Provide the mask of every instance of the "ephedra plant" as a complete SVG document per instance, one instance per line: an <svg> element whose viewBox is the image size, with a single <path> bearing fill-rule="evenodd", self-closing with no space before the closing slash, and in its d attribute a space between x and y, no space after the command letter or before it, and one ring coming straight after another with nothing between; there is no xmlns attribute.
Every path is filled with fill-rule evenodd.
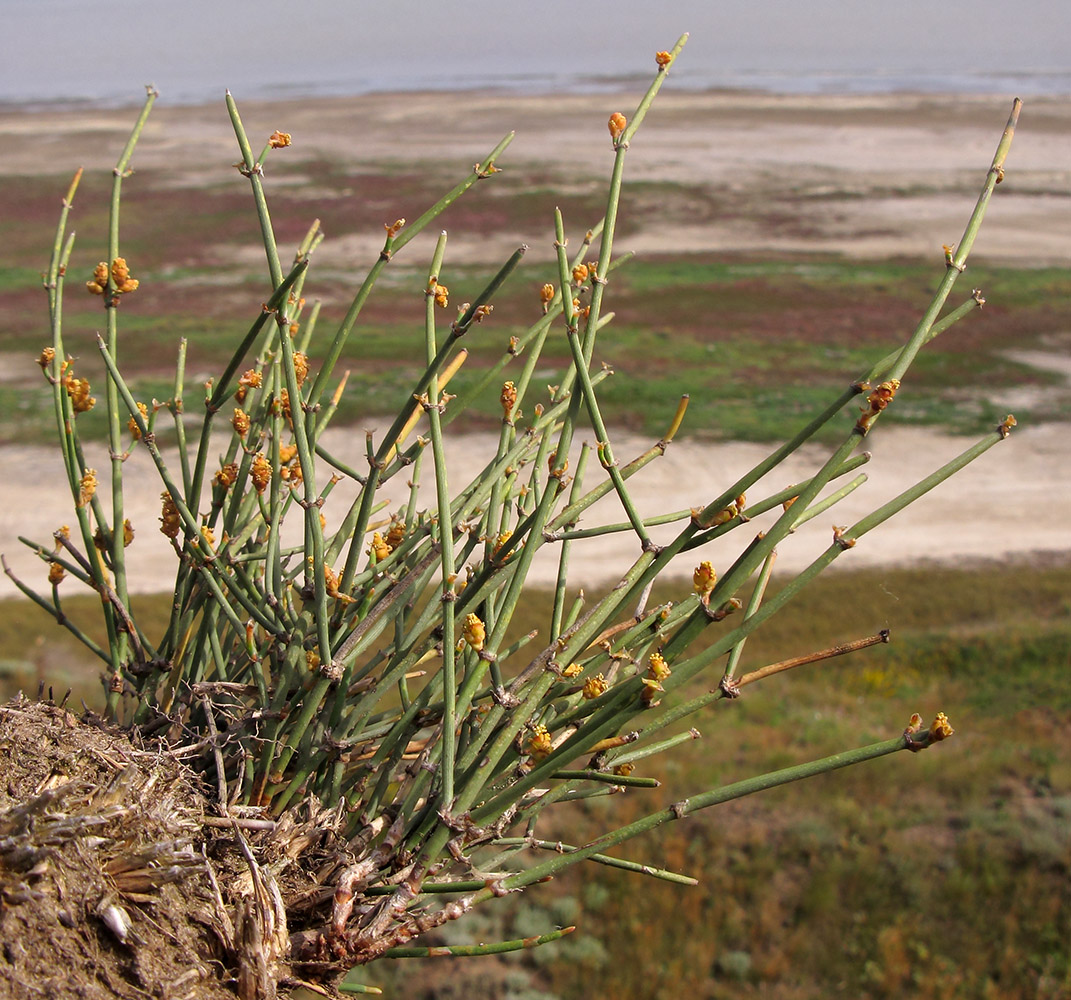
<svg viewBox="0 0 1071 1000"><path fill-rule="evenodd" d="M228 106L263 238L271 284L229 362L195 405L184 381L184 344L169 402L140 401L123 374L120 304L138 288L119 239L120 196L134 148L156 96L151 93L114 171L108 251L89 284L103 304L107 457L93 462L78 427L92 393L65 349L62 307L73 238L66 230L78 177L66 197L47 278L52 337L39 362L53 389L59 441L74 504L74 521L50 541L29 541L46 564L51 590L18 586L66 627L59 581L73 578L100 594L108 641L102 646L77 633L105 666L106 715L144 738L155 737L206 779L203 835L217 844L181 875L220 865L218 837L239 849L251 875L219 887L221 955L247 997L272 994L278 983L331 979L380 957L430 953L420 935L580 862L595 862L685 884L694 879L610 853L637 834L753 792L902 751L919 751L953 733L945 715L892 721L887 740L693 794L586 843L564 844L543 834L557 803L656 785L662 757L693 737L684 727L696 715L716 725L716 703L782 670L884 640L883 634L743 672L741 654L747 638L858 540L1009 435L1011 416L961 454L850 526L835 530L827 549L774 596L764 599L777 545L803 521L835 514L836 503L863 485L864 438L905 386L915 354L981 303L977 290L949 306L1010 145L1018 111L1016 102L961 240L945 250L940 288L902 347L862 372L846 372L844 390L768 457L700 508L677 515L673 540L655 545L648 530L674 518L637 510L628 480L666 451L685 416L685 398L664 437L643 454L620 461L600 411L598 386L608 373L591 365L616 267L614 236L627 152L685 40L658 55L655 79L630 117L615 112L609 122L613 158L603 219L570 238L560 211L553 220L557 273L541 277L543 312L459 398L448 391L473 329L487 337L496 293L523 266L524 246L447 322L448 290L439 279L449 247L442 233L426 270L423 372L399 399L390 427L367 438L367 463L355 470L328 452L322 441L347 384L337 365L377 279L411 240L476 183L492 183L509 135L417 220L388 222L383 246L333 336L318 337L304 298L312 255L322 236L313 225L288 269L277 246L265 194L264 163L290 137L279 131L255 154L230 96ZM124 455L135 445L149 452L161 479L160 527L175 549L174 601L163 634L147 634L131 609L125 572ZM502 415L497 445L471 482L449 481L443 446L453 420L484 393L498 397ZM570 585L570 565L584 562L586 539L615 530L633 534L636 556L607 595L587 606ZM810 478L770 496L754 496L753 486L823 428L840 428L838 442ZM534 556L549 547L559 566L549 621L522 623L533 631L516 638ZM694 552L695 575L672 603L651 604L650 591L673 557ZM567 345L572 361L546 396L532 378L549 337ZM779 514L729 565L719 555L719 541L768 510ZM621 524L578 526L593 502L613 492L621 503ZM488 952L550 941L566 930L550 928L544 938L470 948ZM334 489L341 480L356 484L355 501L336 510ZM382 486L403 483L404 502L385 510ZM161 422L172 423L179 449L160 449ZM300 521L299 544L284 545L282 527ZM98 477L111 479L109 504L96 491ZM196 441L186 420L200 409Z"/></svg>

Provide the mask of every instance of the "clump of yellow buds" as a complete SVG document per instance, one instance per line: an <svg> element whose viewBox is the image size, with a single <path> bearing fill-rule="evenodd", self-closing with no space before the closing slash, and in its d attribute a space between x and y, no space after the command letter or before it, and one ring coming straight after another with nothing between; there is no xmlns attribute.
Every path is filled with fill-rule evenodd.
<svg viewBox="0 0 1071 1000"><path fill-rule="evenodd" d="M649 657L649 664L647 674L650 678L661 683L670 676L672 671L661 654L656 652Z"/></svg>
<svg viewBox="0 0 1071 1000"><path fill-rule="evenodd" d="M133 416L128 419L128 429L134 441L141 440L141 430ZM148 418L148 409L146 404L137 401L137 408L142 418L143 422L147 422Z"/></svg>
<svg viewBox="0 0 1071 1000"><path fill-rule="evenodd" d="M391 239L403 228L406 222L405 218L401 218L396 220L393 224L388 223L384 223L384 227L388 238Z"/></svg>
<svg viewBox="0 0 1071 1000"><path fill-rule="evenodd" d="M320 658L318 652L310 649L305 651L306 667L308 672L312 672L318 669L320 662Z"/></svg>
<svg viewBox="0 0 1071 1000"><path fill-rule="evenodd" d="M290 462L297 454L297 447L295 443L287 446L281 446L279 451L280 463L284 465Z"/></svg>
<svg viewBox="0 0 1071 1000"><path fill-rule="evenodd" d="M717 581L717 575L710 561L704 561L693 571L693 589L705 603L708 599Z"/></svg>
<svg viewBox="0 0 1071 1000"><path fill-rule="evenodd" d="M936 716L929 729L929 734L931 741L937 742L953 736L955 731L951 726L945 713L941 712Z"/></svg>
<svg viewBox="0 0 1071 1000"><path fill-rule="evenodd" d="M574 282L578 285L582 284L588 279L589 271L587 265L580 263L575 266L572 270L572 277Z"/></svg>
<svg viewBox="0 0 1071 1000"><path fill-rule="evenodd" d="M484 622L474 613L469 613L464 620L463 631L463 637L465 641L472 649L479 651L483 649L486 641L486 630Z"/></svg>
<svg viewBox="0 0 1071 1000"><path fill-rule="evenodd" d="M79 484L79 494L78 507L84 507L90 503L95 494L98 483L95 469L87 468L84 471Z"/></svg>
<svg viewBox="0 0 1071 1000"><path fill-rule="evenodd" d="M73 411L77 413L86 412L92 409L96 402L96 397L90 396L90 380L68 376L64 380L66 391L71 401Z"/></svg>
<svg viewBox="0 0 1071 1000"><path fill-rule="evenodd" d="M566 678L572 678L578 676L583 670L582 665L574 661L562 670L562 676Z"/></svg>
<svg viewBox="0 0 1071 1000"><path fill-rule="evenodd" d="M292 138L290 133L283 132L279 130L275 130L269 137L268 144L271 148L284 148L292 145Z"/></svg>
<svg viewBox="0 0 1071 1000"><path fill-rule="evenodd" d="M584 683L582 689L582 697L586 700L592 700L601 696L607 690L608 686L603 674L601 672L587 678Z"/></svg>
<svg viewBox="0 0 1071 1000"><path fill-rule="evenodd" d="M306 354L302 352L295 352L293 356L293 361L297 385L302 386L308 375L309 371L308 358Z"/></svg>
<svg viewBox="0 0 1071 1000"><path fill-rule="evenodd" d="M449 291L448 287L440 283L433 278L427 293L434 298L435 304L441 308L445 308L448 305Z"/></svg>
<svg viewBox="0 0 1071 1000"><path fill-rule="evenodd" d="M326 593L330 596L346 604L353 603L353 598L341 592L339 577L330 567L325 564L323 568Z"/></svg>
<svg viewBox="0 0 1071 1000"><path fill-rule="evenodd" d="M117 257L111 263L110 268L107 262L99 262L94 271L92 279L86 283L87 290L92 294L103 295L107 287L110 277L116 294L125 294L134 292L139 286L139 281L130 276L130 271L125 258Z"/></svg>
<svg viewBox="0 0 1071 1000"><path fill-rule="evenodd" d="M232 425L238 436L244 438L250 429L251 424L249 415L239 407L235 407L232 419Z"/></svg>
<svg viewBox="0 0 1071 1000"><path fill-rule="evenodd" d="M390 554L390 548L386 541L379 532L374 532L369 550L369 554L373 555L377 563L386 559Z"/></svg>
<svg viewBox="0 0 1071 1000"><path fill-rule="evenodd" d="M42 351L41 355L38 357L36 363L41 367L43 371L46 371L53 361L55 357L55 350L51 347L45 347Z"/></svg>
<svg viewBox="0 0 1071 1000"><path fill-rule="evenodd" d="M868 431L873 421L893 400L901 382L895 378L882 383L870 392L867 401L867 407L863 409L856 426L857 431L864 434Z"/></svg>
<svg viewBox="0 0 1071 1000"><path fill-rule="evenodd" d="M553 742L547 727L538 724L533 730L526 747L528 753L534 761L540 761L546 758L553 751Z"/></svg>
<svg viewBox="0 0 1071 1000"><path fill-rule="evenodd" d="M632 774L634 770L634 764L630 762L626 762L621 764L616 765L613 770L613 774L620 776L628 776Z"/></svg>
<svg viewBox="0 0 1071 1000"><path fill-rule="evenodd" d="M253 461L251 468L251 479L255 489L258 494L263 494L270 483L272 474L272 469L271 465L262 452L258 452Z"/></svg>
<svg viewBox="0 0 1071 1000"><path fill-rule="evenodd" d="M279 395L274 402L275 412L281 412L287 420L291 420L291 405L288 389L282 388Z"/></svg>
<svg viewBox="0 0 1071 1000"><path fill-rule="evenodd" d="M616 143L624 132L627 126L627 119L622 113L616 112L610 116L608 123L608 127L612 140Z"/></svg>
<svg viewBox="0 0 1071 1000"><path fill-rule="evenodd" d="M177 537L181 529L181 518L170 492L165 490L161 493L162 505L162 511L160 519L161 525L161 532L166 536L173 539Z"/></svg>
<svg viewBox="0 0 1071 1000"><path fill-rule="evenodd" d="M517 391L514 381L507 381L503 384L500 396L500 401L503 411L503 420L508 423L511 420L513 409L517 401Z"/></svg>
<svg viewBox="0 0 1071 1000"><path fill-rule="evenodd" d="M129 268L125 259L121 257L117 257L112 261L111 268L111 275L117 291L120 293L129 293L134 291L139 287L139 282L135 279L131 278Z"/></svg>
<svg viewBox="0 0 1071 1000"><path fill-rule="evenodd" d="M215 485L220 486L226 489L233 485L237 481L238 467L236 462L224 464L216 473L213 481Z"/></svg>
<svg viewBox="0 0 1071 1000"><path fill-rule="evenodd" d="M57 586L65 578L66 572L64 568L59 562L51 561L49 565L48 582L53 586Z"/></svg>
<svg viewBox="0 0 1071 1000"><path fill-rule="evenodd" d="M215 542L215 538L214 533L208 525L202 525L200 529L200 534L202 538L207 544L209 546L214 546Z"/></svg>
<svg viewBox="0 0 1071 1000"><path fill-rule="evenodd" d="M672 58L671 53L667 51L657 51L655 57L657 66L660 72L665 71L671 62Z"/></svg>
<svg viewBox="0 0 1071 1000"><path fill-rule="evenodd" d="M243 403L247 395L249 388L259 388L262 384L262 373L253 369L248 369L240 378L235 394L235 398L239 403Z"/></svg>
<svg viewBox="0 0 1071 1000"><path fill-rule="evenodd" d="M393 552L401 543L404 540L406 529L404 521L392 517L392 521L384 540L385 540L389 552Z"/></svg>
<svg viewBox="0 0 1071 1000"><path fill-rule="evenodd" d="M540 290L540 299L544 314L548 311L550 302L554 299L555 289L553 285L549 283L545 283Z"/></svg>
<svg viewBox="0 0 1071 1000"><path fill-rule="evenodd" d="M108 283L109 269L107 262L103 261L97 264L94 270L92 279L87 282L86 286L88 291L93 294L102 295Z"/></svg>
<svg viewBox="0 0 1071 1000"><path fill-rule="evenodd" d="M718 526L726 523L731 520L742 512L746 504L746 494L742 493L731 503L716 514L710 523L714 526Z"/></svg>

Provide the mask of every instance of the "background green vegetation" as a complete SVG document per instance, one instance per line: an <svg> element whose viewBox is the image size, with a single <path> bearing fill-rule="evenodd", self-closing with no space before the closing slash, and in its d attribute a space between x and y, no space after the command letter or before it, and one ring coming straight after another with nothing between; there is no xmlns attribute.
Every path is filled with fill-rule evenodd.
<svg viewBox="0 0 1071 1000"><path fill-rule="evenodd" d="M692 400L682 433L730 439L773 440L829 400L831 393L905 338L942 275L933 261L789 255L752 259L738 255L691 254L634 259L614 273L608 302L616 317L597 347L596 359L617 372L599 392L606 419L614 426L661 435L682 392ZM123 250L142 286L123 306L124 366L140 396L166 399L178 338L189 339L188 373L216 371L263 295L262 261L232 248L255 245L258 235L242 183L182 188L160 172L144 171L124 194ZM1013 409L1021 422L1071 419L1071 387L1061 374L1015 362L1005 352L1048 348L1071 328L1071 273L1067 269L972 266L967 280L984 291L988 304L920 354L908 388L884 419L972 433ZM50 231L67 179L20 176L0 190L0 279L5 289L5 321L0 328L0 441L47 441L50 392L33 361L45 342L39 268L46 262L40 234ZM300 163L301 185L287 185L285 162L273 174L272 207L281 248L296 246L313 216L319 216L329 239L380 232L383 222L431 202L454 171L405 163L396 173L312 160ZM339 364L353 371L335 424L395 412L417 371L423 305L424 261L404 254L388 268ZM563 197L550 179L522 166L504 196L493 184L446 210L443 224L457 233L514 233L537 246L556 204L579 226L602 215L596 188L573 185ZM98 300L81 291L105 242L107 178L86 174L75 202L78 232L65 315L65 337L82 373L104 385L94 338L103 320ZM556 277L552 267L529 259L495 299L495 314L465 339L471 354L455 385L463 389L539 316L538 288ZM627 248L630 226L658 211L672 215L677 200L693 214L760 211L761 206L707 205L711 192L676 184L640 182L628 185L620 244ZM311 353L330 338L348 304L354 269L319 260L305 296L324 302ZM442 277L458 304L474 296L501 262L450 264ZM548 344L538 377L551 384L569 354L565 341ZM455 427L497 426L498 402L490 395ZM90 412L79 421L83 434L103 433L103 419ZM198 410L196 380L186 386L189 412ZM358 272L372 258L351 262Z"/></svg>

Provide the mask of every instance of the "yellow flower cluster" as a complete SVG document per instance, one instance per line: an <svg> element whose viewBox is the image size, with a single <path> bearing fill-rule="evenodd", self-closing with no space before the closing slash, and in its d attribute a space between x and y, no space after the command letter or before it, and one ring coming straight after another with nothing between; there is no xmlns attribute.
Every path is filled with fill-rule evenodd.
<svg viewBox="0 0 1071 1000"><path fill-rule="evenodd" d="M141 432L139 426L132 415L128 420L128 429L134 441L141 440ZM145 403L137 402L137 408L142 418L143 422L147 422L148 418L148 409Z"/></svg>
<svg viewBox="0 0 1071 1000"><path fill-rule="evenodd" d="M90 503L95 494L98 483L95 469L90 468L86 468L80 480L79 487L79 494L78 507L84 507Z"/></svg>
<svg viewBox="0 0 1071 1000"><path fill-rule="evenodd" d="M173 539L177 537L181 529L181 518L170 492L165 490L161 495L162 502L161 525L161 532L166 536Z"/></svg>
<svg viewBox="0 0 1071 1000"><path fill-rule="evenodd" d="M406 529L404 521L392 516L391 524L385 537L385 541L391 553L401 544L405 537Z"/></svg>
<svg viewBox="0 0 1071 1000"><path fill-rule="evenodd" d="M224 465L216 472L213 483L226 489L233 485L237 481L238 468L237 463L232 462Z"/></svg>
<svg viewBox="0 0 1071 1000"><path fill-rule="evenodd" d="M693 589L704 601L708 598L716 583L717 575L710 561L704 561L693 571Z"/></svg>
<svg viewBox="0 0 1071 1000"><path fill-rule="evenodd" d="M262 373L253 369L248 369L240 378L235 394L235 398L239 403L243 403L250 388L259 388L262 384Z"/></svg>
<svg viewBox="0 0 1071 1000"><path fill-rule="evenodd" d="M870 392L867 401L868 406L864 408L856 425L856 430L863 434L868 431L873 421L893 400L901 382L895 378L882 383Z"/></svg>
<svg viewBox="0 0 1071 1000"><path fill-rule="evenodd" d="M945 713L939 712L930 726L929 733L930 739L935 742L943 740L952 736L955 731L951 726Z"/></svg>
<svg viewBox="0 0 1071 1000"><path fill-rule="evenodd" d="M500 396L500 401L503 411L503 419L508 423L511 419L513 409L517 401L517 391L514 381L507 381L503 384Z"/></svg>
<svg viewBox="0 0 1071 1000"><path fill-rule="evenodd" d="M250 473L252 482L257 493L262 495L270 484L272 475L272 468L270 463L265 457L263 452L258 452L255 457L252 464Z"/></svg>
<svg viewBox="0 0 1071 1000"><path fill-rule="evenodd" d="M742 493L731 503L716 514L711 523L714 526L724 524L741 513L746 505L746 494Z"/></svg>
<svg viewBox="0 0 1071 1000"><path fill-rule="evenodd" d="M329 566L324 565L324 574L326 591L328 595L347 604L353 603L354 599L341 592L339 588L339 578Z"/></svg>
<svg viewBox="0 0 1071 1000"><path fill-rule="evenodd" d="M463 631L463 637L465 641L472 649L479 651L483 649L486 641L486 628L484 622L474 613L469 613L464 620Z"/></svg>
<svg viewBox="0 0 1071 1000"><path fill-rule="evenodd" d="M369 550L369 554L373 555L377 563L386 559L390 553L390 548L386 541L379 532L374 532Z"/></svg>
<svg viewBox="0 0 1071 1000"><path fill-rule="evenodd" d="M670 676L672 671L661 654L656 652L649 657L647 674L640 680L643 686L641 696L646 707L653 707L659 704L658 696L665 691L661 683Z"/></svg>
<svg viewBox="0 0 1071 1000"><path fill-rule="evenodd" d="M627 126L627 118L618 111L610 116L608 123L608 127L612 140L616 143L620 138L624 132Z"/></svg>
<svg viewBox="0 0 1071 1000"><path fill-rule="evenodd" d="M66 391L71 401L73 411L77 413L86 412L94 407L97 398L90 395L90 384L88 379L77 378L68 375L63 379Z"/></svg>
<svg viewBox="0 0 1071 1000"><path fill-rule="evenodd" d="M534 761L540 761L546 758L554 748L551 736L547 728L542 725L536 725L527 744L527 751Z"/></svg>
<svg viewBox="0 0 1071 1000"><path fill-rule="evenodd" d="M302 386L308 375L309 370L308 361L308 356L302 352L295 352L293 356L293 361L297 385Z"/></svg>
<svg viewBox="0 0 1071 1000"><path fill-rule="evenodd" d="M602 672L586 678L582 688L582 697L586 700L592 700L601 696L607 690L608 685Z"/></svg>
<svg viewBox="0 0 1071 1000"><path fill-rule="evenodd" d="M239 407L235 407L232 419L232 425L238 436L244 438L248 432L251 424L249 415Z"/></svg>
<svg viewBox="0 0 1071 1000"><path fill-rule="evenodd" d="M86 283L87 290L92 294L103 295L108 285L110 275L116 294L133 293L139 286L139 281L131 277L129 269L125 258L117 257L111 263L110 268L106 261L99 262L94 271L92 279Z"/></svg>

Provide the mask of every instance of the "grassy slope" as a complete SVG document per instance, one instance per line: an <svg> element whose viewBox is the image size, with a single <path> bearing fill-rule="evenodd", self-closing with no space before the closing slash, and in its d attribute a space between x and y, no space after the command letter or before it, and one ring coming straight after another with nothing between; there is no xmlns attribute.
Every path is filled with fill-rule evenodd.
<svg viewBox="0 0 1071 1000"><path fill-rule="evenodd" d="M893 643L760 683L734 704L720 704L693 722L704 735L667 760L650 760L644 772L661 778L663 787L591 802L541 834L577 841L710 786L889 736L914 712L947 711L958 731L953 740L916 758L905 754L721 807L620 849L619 854L690 873L701 880L698 889L673 886L590 866L449 929L449 941L466 942L540 933L560 923L580 923L577 935L521 959L387 965L363 971L362 980L382 984L395 996L560 997L603 995L612 981L615 997L844 997L907 998L928 996L1021 998L1066 996L1071 906L1066 890L1071 866L1071 690L1065 681L1071 661L1071 565L1065 563L832 573L768 624L749 644L743 669L888 627ZM92 667L43 615L27 618L23 602L1 603L0 641L25 686L41 679L96 701ZM142 613L163 620L165 599L141 598ZM70 600L69 613L89 623L94 601ZM545 599L532 598L530 624L546 617Z"/></svg>

